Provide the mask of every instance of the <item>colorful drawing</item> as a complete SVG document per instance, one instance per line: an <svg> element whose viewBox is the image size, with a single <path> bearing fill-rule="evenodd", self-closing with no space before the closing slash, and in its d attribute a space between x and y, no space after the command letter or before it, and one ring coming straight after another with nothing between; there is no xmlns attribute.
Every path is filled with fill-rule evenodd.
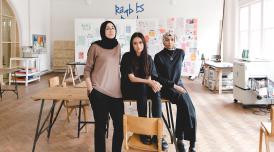
<svg viewBox="0 0 274 152"><path fill-rule="evenodd" d="M33 36L33 47L36 48L45 48L46 46L46 35L43 35L33 34L32 38Z"/></svg>
<svg viewBox="0 0 274 152"><path fill-rule="evenodd" d="M84 59L84 52L82 51L80 51L78 57L80 59Z"/></svg>

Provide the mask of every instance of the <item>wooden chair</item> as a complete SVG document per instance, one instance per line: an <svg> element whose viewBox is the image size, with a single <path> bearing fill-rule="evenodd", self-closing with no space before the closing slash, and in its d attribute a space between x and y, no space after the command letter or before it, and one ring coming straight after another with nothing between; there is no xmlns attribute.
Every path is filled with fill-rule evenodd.
<svg viewBox="0 0 274 152"><path fill-rule="evenodd" d="M78 107L79 109L79 101L65 101L64 106L66 108L67 112L67 121L70 122L70 117L72 113L75 109L75 112ZM66 87L66 83L64 81L61 86L60 85L59 77L57 76L54 77L50 78L49 81L49 87L62 87ZM89 105L89 102L86 101L81 103L83 104L81 105L83 109L84 116L84 120L87 121L87 109ZM85 125L85 130L87 133L87 128Z"/></svg>
<svg viewBox="0 0 274 152"><path fill-rule="evenodd" d="M274 136L274 106L271 106L270 118L270 122L261 122L260 133L259 148L259 152L262 152L262 142L263 134L265 135L265 139L266 149L267 152L270 152L269 143L269 141L271 138L273 142Z"/></svg>
<svg viewBox="0 0 274 152"><path fill-rule="evenodd" d="M124 115L123 118L123 123L124 143L124 149L126 152L139 150L137 151L147 151L151 152L156 151L160 152L162 151L161 140L158 140L158 141L157 145L153 144L149 145L144 144L140 141L139 134L148 135L156 135L161 139L163 135L163 126L162 122L160 118L148 118L132 116L128 115ZM128 133L134 133L129 137L128 138Z"/></svg>

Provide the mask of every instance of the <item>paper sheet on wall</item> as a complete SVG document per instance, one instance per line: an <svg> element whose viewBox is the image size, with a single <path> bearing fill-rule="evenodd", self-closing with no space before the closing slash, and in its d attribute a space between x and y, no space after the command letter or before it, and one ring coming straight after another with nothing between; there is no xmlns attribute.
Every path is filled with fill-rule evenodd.
<svg viewBox="0 0 274 152"><path fill-rule="evenodd" d="M199 72L201 63L199 57L199 53L197 49L197 19L190 19L178 18L172 17L174 18L158 19L123 19L125 20L117 19L109 19L113 21L117 28L117 39L121 46L121 55L129 50L130 36L136 31L143 33L147 42L148 52L154 59L154 55L163 49L162 36L165 32L171 31L175 32L177 37L176 42L176 47L185 50L185 59L183 64L182 73L183 76L197 76ZM91 43L94 41L101 39L100 34L100 25L106 19L76 19L75 22L75 62L85 62L88 49ZM83 72L83 68L79 70L81 74Z"/></svg>

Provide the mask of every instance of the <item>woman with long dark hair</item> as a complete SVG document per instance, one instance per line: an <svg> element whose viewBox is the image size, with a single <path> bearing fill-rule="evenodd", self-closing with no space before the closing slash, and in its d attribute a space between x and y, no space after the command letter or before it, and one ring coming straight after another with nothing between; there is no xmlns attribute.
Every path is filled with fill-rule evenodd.
<svg viewBox="0 0 274 152"><path fill-rule="evenodd" d="M87 87L88 93L89 98L93 112L95 121L95 152L106 152L105 144L105 140L106 126L108 119L109 113L113 121L114 130L112 144L112 152L121 152L121 148L123 140L123 122L124 106L122 98L119 66L120 62L121 47L116 39L116 28L113 22L109 21L106 21L101 24L100 30L100 34L102 39L91 44L88 53L86 65L84 70L84 74Z"/></svg>
<svg viewBox="0 0 274 152"><path fill-rule="evenodd" d="M137 100L137 109L139 117L147 117L147 100L149 97L152 101L152 116L160 119L162 115L161 100L159 91L161 90L161 84L156 81L157 77L157 73L155 68L154 63L150 55L148 55L146 42L144 37L142 33L136 32L131 36L130 45L130 51L124 54L122 58L121 65L121 88L124 99L132 99ZM156 142L158 138L154 137L152 139L148 136L140 135L140 140L145 144L150 144L155 141ZM167 150L168 146L166 141L162 139L162 148Z"/></svg>

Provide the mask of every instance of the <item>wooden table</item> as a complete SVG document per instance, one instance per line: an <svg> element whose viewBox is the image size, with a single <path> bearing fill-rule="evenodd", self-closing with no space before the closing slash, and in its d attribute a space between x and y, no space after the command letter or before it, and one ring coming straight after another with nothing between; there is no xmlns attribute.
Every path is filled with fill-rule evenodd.
<svg viewBox="0 0 274 152"><path fill-rule="evenodd" d="M18 69L16 68L0 68L0 75L6 74L7 73L12 74L12 73L14 74L13 79L14 77L14 81L15 87L14 88L8 87L3 88L2 83L0 85L0 96L2 100L2 96L5 91L10 91L14 92L17 96L17 100L18 98L18 85L16 81L16 71L18 71Z"/></svg>
<svg viewBox="0 0 274 152"><path fill-rule="evenodd" d="M86 83L87 82L83 81L79 83L74 86L76 88L87 88Z"/></svg>
<svg viewBox="0 0 274 152"><path fill-rule="evenodd" d="M83 122L79 119L81 119L81 113L82 101L87 100L89 100L87 94L86 88L82 88L66 87L68 88L62 87L52 87L54 88L49 88L45 89L38 93L32 96L31 98L36 102L40 100L42 101L41 104L40 111L38 116L38 120L34 140L32 151L33 152L35 151L36 144L40 136L46 129L48 134L47 137L49 141L51 130L56 120L63 105L65 100L67 101L76 100L80 101L79 109L78 122L78 138L79 136L79 131L83 128L86 123L95 123L93 122ZM49 112L45 118L45 119L41 124L41 119L45 100L47 102L51 102L52 100L52 105ZM58 108L56 115L55 113L55 106L57 102L61 101L61 103ZM49 119L48 125L46 127L46 123ZM84 125L80 127L81 123L84 123Z"/></svg>
<svg viewBox="0 0 274 152"><path fill-rule="evenodd" d="M218 81L219 93L220 94L222 94L222 76L223 70L227 70L227 69L232 71L233 69L233 65L232 63L224 62L220 62L206 61L204 64L204 68L205 70L210 67L214 69L217 74ZM205 84L205 75L204 73L202 84L205 85L204 82ZM216 86L215 89L216 91Z"/></svg>
<svg viewBox="0 0 274 152"><path fill-rule="evenodd" d="M85 80L74 87L62 88L64 87L58 87L48 88L36 94L31 97L34 101L37 101L42 100L39 114L38 119L36 131L34 140L32 152L36 151L35 150L36 144L40 136L43 132L47 130L48 133L47 137L49 141L52 126L53 126L56 120L63 105L65 100L67 101L76 100L80 101L80 106L78 107L81 107L82 103L82 101L89 100L87 93L85 82ZM164 101L166 104L168 121L167 122L166 117L162 113L162 117L169 133L171 138L171 142L175 144L175 149L176 147L176 143L174 125L172 114L171 104L165 100ZM50 110L41 126L41 119L43 110L44 102L46 101L48 102L53 101ZM90 123L96 123L94 122L88 122L82 121L80 120L81 116L81 108L79 108L78 123L78 138L79 136L79 131L83 128L85 124ZM61 103L58 108L57 112L54 117L55 106L57 102L61 101ZM44 126L48 120L49 120L48 126ZM83 127L79 125L84 124ZM129 100L125 100L126 103ZM167 103L169 103L169 107L168 105Z"/></svg>

